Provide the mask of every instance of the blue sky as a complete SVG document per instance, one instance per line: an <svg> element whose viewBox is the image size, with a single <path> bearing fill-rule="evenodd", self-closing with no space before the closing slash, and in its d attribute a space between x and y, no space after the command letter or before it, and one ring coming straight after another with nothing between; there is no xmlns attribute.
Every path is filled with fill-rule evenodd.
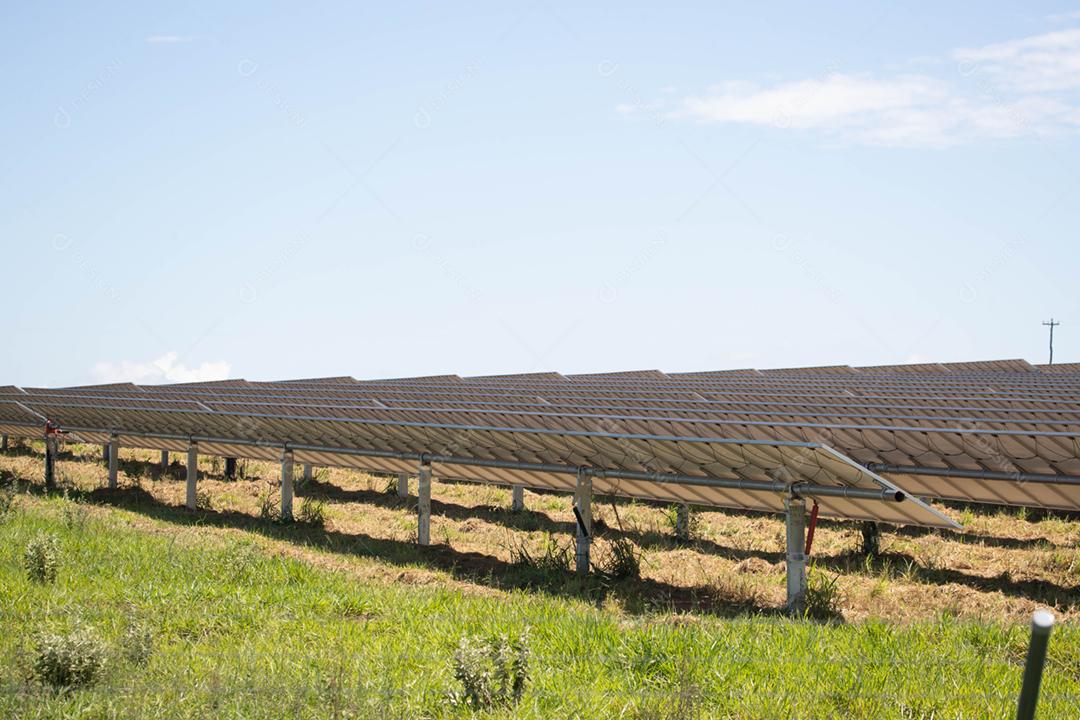
<svg viewBox="0 0 1080 720"><path fill-rule="evenodd" d="M1080 361L1080 246L1080 11L1060 3L892 6L883 3L645 4L503 3L369 5L234 3L167 5L8 4L0 13L3 161L0 165L0 234L6 299L0 384L53 385L126 379L152 383L234 376L261 379L347 374L355 377L655 368L681 370L1021 357L1046 362L1046 318L1057 317L1056 361Z"/></svg>

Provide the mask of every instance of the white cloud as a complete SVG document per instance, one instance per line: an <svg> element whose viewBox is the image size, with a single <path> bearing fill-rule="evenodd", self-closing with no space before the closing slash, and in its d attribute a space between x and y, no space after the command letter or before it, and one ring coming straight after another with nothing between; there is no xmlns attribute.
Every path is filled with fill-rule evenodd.
<svg viewBox="0 0 1080 720"><path fill-rule="evenodd" d="M1073 28L1036 36L988 45L980 48L956 50L953 55L960 65L961 72L972 73L986 72L1004 85L1023 91L1037 91L1060 90L1080 87L1080 29Z"/></svg>
<svg viewBox="0 0 1080 720"><path fill-rule="evenodd" d="M178 361L178 352L172 351L150 362L142 363L129 361L111 362L99 362L90 371L97 383L127 382L148 384L178 382L200 382L227 379L231 368L229 362L204 362L196 367L188 367Z"/></svg>
<svg viewBox="0 0 1080 720"><path fill-rule="evenodd" d="M731 83L713 88L708 95L685 99L682 112L690 117L715 122L738 122L760 124L774 124L781 127L807 128L828 125L857 124L862 117L939 101L946 95L940 83L930 78L907 77L885 80L838 74L833 74L824 79L810 79L787 83L764 89L741 83Z"/></svg>
<svg viewBox="0 0 1080 720"><path fill-rule="evenodd" d="M189 43L195 40L195 36L161 35L153 35L145 37L144 42L150 44L168 44Z"/></svg>
<svg viewBox="0 0 1080 720"><path fill-rule="evenodd" d="M743 82L729 82L673 102L622 104L615 109L620 113L648 112L707 123L738 123L814 132L831 141L907 147L942 147L970 141L1059 134L1080 130L1080 98L1069 90L1080 90L1080 29L1071 29L970 49L954 50L949 57L954 61L936 74L907 74L831 73L815 77L761 85Z"/></svg>

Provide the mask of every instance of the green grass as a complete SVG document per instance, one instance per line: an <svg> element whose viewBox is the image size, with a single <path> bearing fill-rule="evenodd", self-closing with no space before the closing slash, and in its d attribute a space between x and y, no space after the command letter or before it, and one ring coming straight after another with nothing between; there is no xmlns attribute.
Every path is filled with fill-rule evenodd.
<svg viewBox="0 0 1080 720"><path fill-rule="evenodd" d="M71 499L19 495L0 525L0 717L151 717L186 718L469 717L471 710L451 706L454 653L464 635L530 635L530 682L519 707L494 710L484 717L767 718L1003 718L1013 713L1027 639L1024 627L943 620L901 626L875 621L858 624L822 624L754 614L732 620L665 613L625 616L584 600L523 591L481 591L359 579L356 574L291 557L270 537L212 527L181 526L112 507L96 506L79 522L72 522ZM35 633L67 630L77 626L93 630L110 648L103 678L91 686L57 693L29 680ZM1067 625L1054 631L1039 718L1074 718L1080 715L1080 632ZM53 584L31 582L22 563L25 545L42 531L59 537L59 572ZM153 651L145 665L131 661L123 647L133 625L151 629Z"/></svg>

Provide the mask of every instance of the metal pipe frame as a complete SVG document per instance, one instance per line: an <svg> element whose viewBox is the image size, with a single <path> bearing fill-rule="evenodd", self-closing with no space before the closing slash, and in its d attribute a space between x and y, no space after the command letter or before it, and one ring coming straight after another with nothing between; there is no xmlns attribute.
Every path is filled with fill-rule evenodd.
<svg viewBox="0 0 1080 720"><path fill-rule="evenodd" d="M1037 473L956 469L871 463L866 465L867 469L873 472L878 473L921 475L939 477L951 477L995 481L1006 481L1051 484L1076 485L1080 486L1080 476L1070 475L1041 474Z"/></svg>
<svg viewBox="0 0 1080 720"><path fill-rule="evenodd" d="M416 461L422 463L434 463L576 475L581 472L593 477L646 481L661 484L676 484L782 494L793 493L800 497L838 497L888 502L902 502L907 496L903 491L885 488L862 488L768 481L694 476L668 473L616 470L555 464L497 460L436 454L336 447L261 440L234 439L206 436L102 429L72 426L66 429L70 432L107 432L136 437L212 443L291 450L299 450L357 456ZM803 447L808 444L794 443Z"/></svg>

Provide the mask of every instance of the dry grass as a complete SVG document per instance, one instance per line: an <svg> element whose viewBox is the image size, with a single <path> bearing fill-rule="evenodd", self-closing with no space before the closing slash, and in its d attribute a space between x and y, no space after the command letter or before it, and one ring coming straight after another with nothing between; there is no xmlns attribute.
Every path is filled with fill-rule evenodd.
<svg viewBox="0 0 1080 720"><path fill-rule="evenodd" d="M212 509L187 515L182 509L185 491L181 473L163 476L156 470L157 452L121 450L120 490L109 493L99 447L69 446L59 466L60 478L71 490L132 511L133 524L145 517L223 527L222 532L259 532L275 551L353 572L376 582L450 585L479 593L502 592L522 587L559 594L590 593L604 606L630 615L643 611L696 611L726 615L778 609L784 601L783 520L778 516L716 511L698 512L693 543L681 544L673 537L666 508L639 503L619 502L620 531L609 501L596 503L594 514L600 544L626 536L642 549L641 578L580 585L569 572L522 576L514 564L515 548L542 547L548 536L569 538L574 528L569 496L526 492L526 512L511 513L508 488L436 482L433 489L432 549L416 549L415 482L410 500L397 498L386 479L344 469L321 468L316 479L297 494L326 501L326 527L282 526L259 519L261 498L276 488L278 465L248 460L245 480L224 481L221 461L201 457L199 490L206 493ZM1066 619L1075 618L1080 600L1080 521L1072 518L980 509L946 510L967 525L964 534L907 529L883 532L881 557L869 561L859 554L861 539L857 525L825 521L817 527L813 562L831 575L838 574L842 618L848 622L874 618L908 622L948 616L979 620L1026 620L1036 607L1051 606ZM39 484L43 461L39 450L0 455L0 474Z"/></svg>

